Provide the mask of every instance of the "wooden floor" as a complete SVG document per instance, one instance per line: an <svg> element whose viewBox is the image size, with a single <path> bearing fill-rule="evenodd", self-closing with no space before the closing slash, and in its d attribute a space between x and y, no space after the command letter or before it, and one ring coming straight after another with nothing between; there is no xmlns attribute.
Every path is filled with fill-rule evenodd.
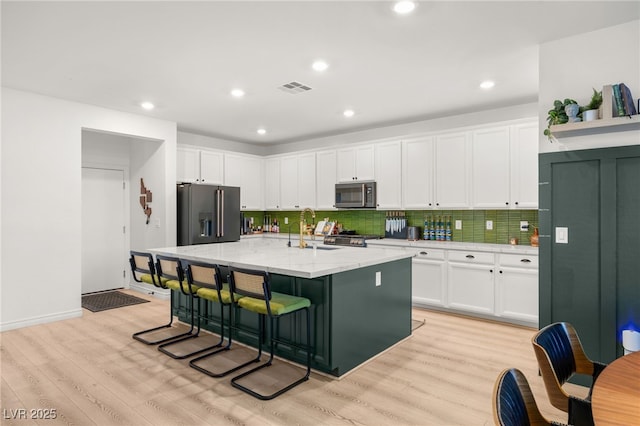
<svg viewBox="0 0 640 426"><path fill-rule="evenodd" d="M145 327L163 323L168 315L168 302L149 298L152 302L95 313L84 310L81 318L0 333L1 398L0 424L5 425L54 424L81 425L387 425L492 425L491 396L495 378L503 368L518 367L527 376L542 411L548 418L566 422L566 415L549 405L537 367L530 340L535 330L415 309L412 318L426 321L410 338L339 380L315 374L306 382L272 401L262 402L231 387L228 379L213 379L189 367L188 362L171 359L153 347L132 340L131 334ZM55 420L31 420L31 414L42 415L47 412L36 409L55 409ZM10 420L24 408L28 419Z"/></svg>

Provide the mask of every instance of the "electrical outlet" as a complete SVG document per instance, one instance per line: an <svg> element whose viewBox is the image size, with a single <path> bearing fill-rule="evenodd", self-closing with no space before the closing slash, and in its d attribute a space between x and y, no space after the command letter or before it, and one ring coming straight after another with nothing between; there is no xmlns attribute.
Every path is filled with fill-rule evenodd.
<svg viewBox="0 0 640 426"><path fill-rule="evenodd" d="M486 230L493 230L493 221L491 220L487 220L486 223Z"/></svg>
<svg viewBox="0 0 640 426"><path fill-rule="evenodd" d="M456 220L455 223L455 229L457 230L461 230L462 228L462 221L460 220Z"/></svg>
<svg viewBox="0 0 640 426"><path fill-rule="evenodd" d="M289 222L288 217L285 217L284 219L284 223L285 225L289 224Z"/></svg>
<svg viewBox="0 0 640 426"><path fill-rule="evenodd" d="M525 232L529 231L529 226L528 221L520 221L520 230L521 232Z"/></svg>

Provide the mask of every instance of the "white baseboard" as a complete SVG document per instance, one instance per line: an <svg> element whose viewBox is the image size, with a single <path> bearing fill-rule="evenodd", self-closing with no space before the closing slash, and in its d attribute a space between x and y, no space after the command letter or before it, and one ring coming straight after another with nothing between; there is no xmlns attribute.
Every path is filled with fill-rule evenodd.
<svg viewBox="0 0 640 426"><path fill-rule="evenodd" d="M82 308L78 308L70 311L46 315L19 320L0 323L0 332L2 332L25 327L53 322L63 320L82 317Z"/></svg>
<svg viewBox="0 0 640 426"><path fill-rule="evenodd" d="M164 300L169 300L171 296L171 290L167 289L155 288L147 284L141 284L136 282L130 283L130 289L147 295L151 295L159 299Z"/></svg>

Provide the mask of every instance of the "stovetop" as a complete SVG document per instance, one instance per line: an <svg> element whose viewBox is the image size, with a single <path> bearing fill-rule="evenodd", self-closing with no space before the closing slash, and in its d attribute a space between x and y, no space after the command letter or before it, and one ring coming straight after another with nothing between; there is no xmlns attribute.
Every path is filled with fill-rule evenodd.
<svg viewBox="0 0 640 426"><path fill-rule="evenodd" d="M378 235L346 235L341 234L337 235L330 235L324 237L324 245L334 245L356 247L366 247L366 239L379 239L382 237Z"/></svg>

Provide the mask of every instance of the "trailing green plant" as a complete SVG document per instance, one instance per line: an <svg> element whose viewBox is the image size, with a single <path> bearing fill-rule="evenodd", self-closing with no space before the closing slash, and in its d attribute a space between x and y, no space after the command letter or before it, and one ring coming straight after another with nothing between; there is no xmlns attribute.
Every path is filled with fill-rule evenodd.
<svg viewBox="0 0 640 426"><path fill-rule="evenodd" d="M554 138L551 132L550 128L552 125L563 124L567 123L569 119L565 111L565 106L572 104L578 104L575 100L567 98L563 100L565 101L555 100L553 108L548 111L548 115L547 119L548 125L547 129L544 130L544 134L552 141Z"/></svg>

